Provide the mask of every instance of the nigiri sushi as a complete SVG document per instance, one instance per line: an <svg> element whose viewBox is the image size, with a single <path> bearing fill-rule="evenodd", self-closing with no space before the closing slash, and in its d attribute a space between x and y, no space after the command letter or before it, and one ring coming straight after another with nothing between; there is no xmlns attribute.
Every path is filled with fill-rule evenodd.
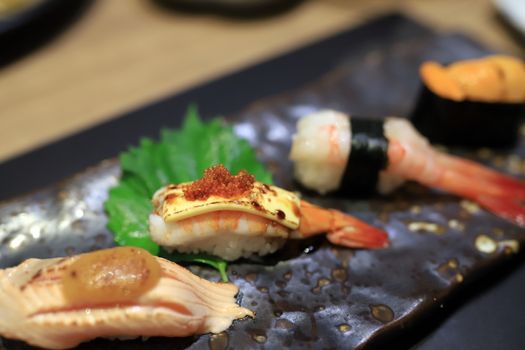
<svg viewBox="0 0 525 350"><path fill-rule="evenodd" d="M161 336L178 337L210 332L217 333L229 328L233 320L254 315L251 311L236 304L234 298L238 291L237 287L228 283L215 283L201 279L175 263L153 256L141 248L119 247L66 258L41 259L28 259L16 267L0 270L0 335L8 338L21 339L32 345L53 349L71 348L82 342L98 337L118 337Z"/></svg>
<svg viewBox="0 0 525 350"><path fill-rule="evenodd" d="M525 198L525 184L518 180L498 172L475 162L441 152L433 148L425 138L417 132L408 120L391 117L384 120L374 120L352 119L344 113L328 110L309 115L299 120L290 153L290 158L294 163L295 178L306 187L324 193L341 189L348 191L356 190L360 192L375 190L383 194L391 192L406 180L412 180L429 187L440 189L474 201L491 212L522 227L525 227L525 208L521 203Z"/></svg>
<svg viewBox="0 0 525 350"><path fill-rule="evenodd" d="M438 63L430 61L422 64L420 68L420 75L423 85L416 105L411 115L411 120L416 128L433 142L466 146L477 146L508 147L515 143L520 122L525 113L525 63L520 59L503 55L496 55L478 59L474 59L455 62L445 67ZM476 132L470 132L475 128Z"/></svg>
<svg viewBox="0 0 525 350"><path fill-rule="evenodd" d="M257 182L252 175L242 171L234 177L223 165L217 165L206 170L202 179L193 182L166 186L158 190L153 197L154 210L149 219L151 236L154 242L168 249L174 249L180 252L204 252L219 256L227 260L234 260L254 254L265 255L276 251L290 238L299 239L326 232L328 240L333 243L350 247L373 248L386 247L388 240L386 233L340 211L321 208L300 199L295 194L278 187Z"/></svg>

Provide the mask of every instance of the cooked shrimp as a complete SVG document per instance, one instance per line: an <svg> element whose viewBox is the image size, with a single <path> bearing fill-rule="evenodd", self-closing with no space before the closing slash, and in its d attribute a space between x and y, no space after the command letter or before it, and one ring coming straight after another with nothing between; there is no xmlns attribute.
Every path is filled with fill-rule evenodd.
<svg viewBox="0 0 525 350"><path fill-rule="evenodd" d="M440 152L431 146L427 140L415 130L408 120L397 118L388 118L384 121L370 120L352 120L347 128L341 120L335 123L325 118L328 112L321 112L302 118L303 126L299 128L292 147L291 158L295 163L296 173L301 173L306 170L311 171L314 167L304 164L310 162L309 158L301 153L302 143L305 137L305 123L319 124L321 119L340 129L337 133L346 133L350 135L351 143L349 150L345 155L345 165L332 174L332 182L335 178L336 187L361 191L365 189L375 189L381 193L388 193L407 180L413 180L427 186L444 190L474 201L495 214L525 228L525 208L521 203L525 198L525 183L474 162ZM327 189L327 184L310 183L304 179L315 177L311 172L308 176L300 175L296 178L305 186L323 193ZM328 142L324 139L312 137L309 141L311 149L322 148L316 144ZM331 112L332 118L350 120L350 116L337 112ZM317 162L316 167L324 167L323 162Z"/></svg>
<svg viewBox="0 0 525 350"><path fill-rule="evenodd" d="M385 133L390 142L388 152L389 165L385 172L401 176L406 179L413 180L430 187L437 188L472 200L501 217L511 221L525 228L525 208L521 203L525 198L525 184L520 181L472 161L438 151L431 146L412 126L408 121L397 118L390 118L385 124Z"/></svg>
<svg viewBox="0 0 525 350"><path fill-rule="evenodd" d="M348 118L340 118L339 113L332 111L323 111L319 113L319 117L312 120L304 118L300 119L297 124L298 132L294 137L291 152L291 158L300 159L307 159L307 162L302 162L296 165L295 175L301 182L310 184L320 192L323 193L334 190L338 187L338 180L343 174L346 162L350 149L350 143L349 122Z"/></svg>
<svg viewBox="0 0 525 350"><path fill-rule="evenodd" d="M233 260L255 254L264 255L274 252L282 246L288 238L303 238L317 234L326 233L329 240L333 243L349 247L370 248L379 248L387 245L387 236L384 232L340 211L329 209L323 209L300 199L294 194L274 186L267 185L254 181L240 193L231 193L229 183L234 183L233 176L222 166L208 169L205 175L221 179L221 186L229 194L217 193L198 198L188 199L186 195L196 183L189 183L164 187L155 194L153 201L156 210L150 216L150 233L153 240L161 246L183 252L207 252L229 260Z"/></svg>
<svg viewBox="0 0 525 350"><path fill-rule="evenodd" d="M120 247L71 257L42 260L38 259L28 259L18 266L0 271L0 334L8 338L20 339L36 346L54 349L72 348L82 342L99 337L120 337L159 336L180 337L210 332L217 333L229 328L233 320L254 315L251 311L237 305L234 298L239 289L234 285L227 283L213 283L200 278L174 263L153 256L139 248Z"/></svg>
<svg viewBox="0 0 525 350"><path fill-rule="evenodd" d="M386 234L382 231L338 210L322 208L302 200L300 208L302 217L299 228L291 233L291 238L304 238L322 233L326 233L328 240L333 244L345 246L352 248L379 248L386 247L388 243Z"/></svg>

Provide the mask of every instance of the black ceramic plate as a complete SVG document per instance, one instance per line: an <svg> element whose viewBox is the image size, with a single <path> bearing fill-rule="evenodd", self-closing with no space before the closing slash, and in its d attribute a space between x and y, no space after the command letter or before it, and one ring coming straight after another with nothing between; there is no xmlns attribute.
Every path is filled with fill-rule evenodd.
<svg viewBox="0 0 525 350"><path fill-rule="evenodd" d="M483 211L474 211L454 197L431 191L412 184L385 198L375 197L350 201L334 197L328 198L310 197L315 201L347 210L388 230L392 240L392 248L378 251L353 251L331 246L321 238L294 246L279 255L263 260L263 264L245 262L233 264L230 271L233 281L241 287L243 305L257 310L256 320L237 321L220 339L207 335L194 338L120 342L98 341L81 345L82 349L177 348L216 348L228 341L224 348L404 348L519 349L525 344L524 315L525 270L520 264L523 255L513 253L503 243L491 254L479 253L473 242L482 234L497 242L525 242L524 231ZM295 186L289 176L291 164L285 160L291 131L299 114L312 109L331 107L363 116L408 115L418 90L417 69L419 62L428 59L448 61L488 54L488 50L460 35L442 36L404 17L391 15L293 52L129 113L119 118L0 165L0 198L4 199L46 186L115 155L142 136L156 136L162 126L178 126L187 106L196 102L205 116L227 115L239 133L248 137L258 149L262 158L275 172L277 182L288 187ZM100 228L100 232L79 244L43 238L12 249L12 237L1 237L0 266L12 265L27 256L48 256L88 250L110 244L107 232ZM82 188L85 178L98 179L115 177L116 169L112 163L105 163L69 182ZM525 157L525 149L521 143L515 150L516 157L501 154L480 159L502 168ZM60 185L13 203L43 203L63 189ZM409 231L408 224L415 221L433 222L441 229L434 231ZM7 203L0 206L0 230L8 230ZM22 343L3 339L3 347L10 349L26 348ZM94 220L75 225L75 230L89 230ZM301 249L315 247L309 254L301 254ZM11 207L11 218L19 215Z"/></svg>

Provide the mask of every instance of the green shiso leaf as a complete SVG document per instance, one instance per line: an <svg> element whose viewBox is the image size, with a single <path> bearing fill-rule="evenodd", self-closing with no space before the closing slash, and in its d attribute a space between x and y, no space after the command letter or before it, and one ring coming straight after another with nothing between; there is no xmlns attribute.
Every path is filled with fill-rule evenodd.
<svg viewBox="0 0 525 350"><path fill-rule="evenodd" d="M122 170L122 176L118 185L111 189L105 207L108 214L108 228L114 235L117 245L142 247L153 254L162 256L176 262L197 263L207 264L218 270L223 280L227 280L227 263L222 259L204 254L167 253L150 239L148 224L148 217L153 208L150 201L154 193L161 187L171 183L178 183L196 180L201 177L205 169L216 164L222 164L234 174L243 169L254 175L261 182L272 183L271 175L257 159L254 150L247 141L237 136L231 127L225 124L221 118L215 118L208 122L202 122L194 105L188 109L182 128L178 130L166 129L161 130L160 140L156 141L148 138L141 139L137 147L131 147L128 151L121 154L119 158Z"/></svg>

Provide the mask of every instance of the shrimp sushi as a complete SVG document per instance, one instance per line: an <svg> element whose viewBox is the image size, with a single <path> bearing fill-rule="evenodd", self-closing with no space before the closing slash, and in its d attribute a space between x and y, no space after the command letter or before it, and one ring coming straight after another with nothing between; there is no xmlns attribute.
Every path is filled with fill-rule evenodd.
<svg viewBox="0 0 525 350"><path fill-rule="evenodd" d="M66 258L42 259L28 259L16 267L0 270L0 335L10 338L19 339L36 346L53 349L71 348L82 342L98 337L119 337L156 336L179 337L210 332L217 333L226 330L235 319L253 316L253 312L237 305L234 300L239 288L230 283L214 283L200 278L174 263L151 255L141 248L119 247Z"/></svg>
<svg viewBox="0 0 525 350"><path fill-rule="evenodd" d="M417 132L408 120L391 117L381 121L352 119L346 114L334 111L322 111L307 116L299 120L290 153L290 158L294 163L295 178L306 187L322 193L339 190L350 192L354 190L361 192L374 190L384 194L391 192L407 180L412 180L429 187L443 190L474 201L491 212L522 227L525 227L525 208L521 203L525 198L525 183L479 164L459 157L443 153L433 148L425 138Z"/></svg>
<svg viewBox="0 0 525 350"><path fill-rule="evenodd" d="M423 84L418 101L411 115L411 119L415 127L432 142L452 145L506 147L512 146L516 142L520 122L525 113L525 63L521 60L510 56L496 55L483 58L455 62L445 67L438 63L429 61L422 64L420 68L420 76Z"/></svg>
<svg viewBox="0 0 525 350"><path fill-rule="evenodd" d="M332 243L349 247L370 248L386 247L388 241L386 233L338 210L324 209L299 199L297 195L278 187L257 182L253 176L243 171L234 176L223 165L216 165L206 170L203 177L197 181L175 185L169 185L158 190L153 197L154 210L149 219L150 225L150 234L154 242L168 249L191 253L204 252L219 256L227 260L235 260L241 257L249 257L254 254L265 255L274 252L283 246L287 239L299 239L322 233L327 233L327 238Z"/></svg>

